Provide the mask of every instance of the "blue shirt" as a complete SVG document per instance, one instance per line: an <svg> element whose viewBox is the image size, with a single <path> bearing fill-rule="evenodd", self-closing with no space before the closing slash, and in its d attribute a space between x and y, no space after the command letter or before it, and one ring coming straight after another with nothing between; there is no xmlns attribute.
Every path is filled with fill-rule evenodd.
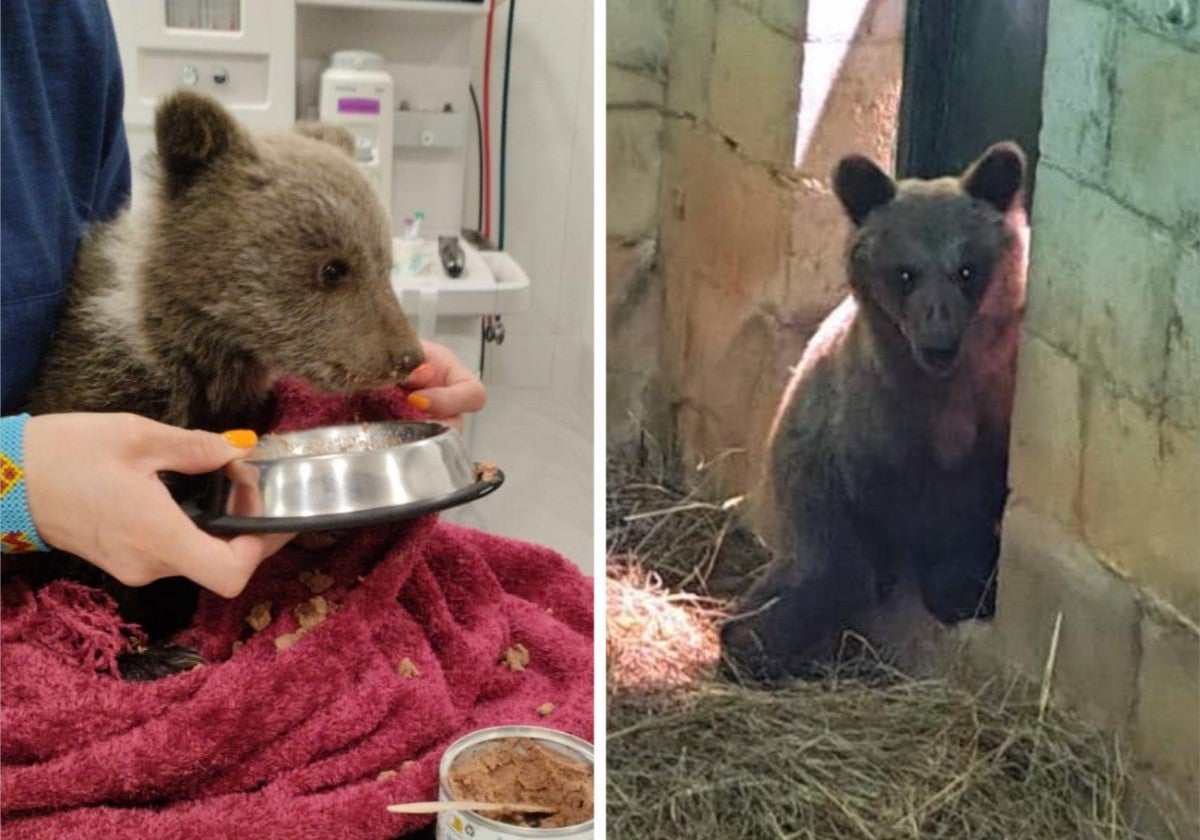
<svg viewBox="0 0 1200 840"><path fill-rule="evenodd" d="M105 0L3 0L0 16L0 248L0 413L7 415L20 410L48 348L61 309L83 227L89 222L111 218L126 203L130 190L130 160L123 122L123 80L114 29Z"/></svg>

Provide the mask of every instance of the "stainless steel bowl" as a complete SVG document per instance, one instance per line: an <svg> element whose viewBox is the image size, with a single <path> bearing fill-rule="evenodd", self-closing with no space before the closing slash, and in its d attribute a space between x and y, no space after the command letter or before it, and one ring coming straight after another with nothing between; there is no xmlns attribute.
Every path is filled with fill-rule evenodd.
<svg viewBox="0 0 1200 840"><path fill-rule="evenodd" d="M222 472L213 474L206 496L190 514L206 530L223 533L304 531L345 528L403 519L465 503L494 491L504 480L498 468L479 469L468 457L464 441L456 430L437 423L396 421L333 426L292 433L263 436L249 456L229 464Z"/></svg>

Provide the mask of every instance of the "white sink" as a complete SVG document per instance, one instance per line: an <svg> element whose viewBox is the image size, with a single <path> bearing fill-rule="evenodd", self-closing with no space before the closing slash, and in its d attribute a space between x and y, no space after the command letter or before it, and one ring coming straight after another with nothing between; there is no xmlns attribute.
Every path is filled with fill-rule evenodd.
<svg viewBox="0 0 1200 840"><path fill-rule="evenodd" d="M416 313L419 321L439 316L478 316L526 311L529 307L530 279L509 253L496 251L482 252L460 239L465 257L465 269L458 278L448 277L438 256L437 237L410 242L398 238L393 240L394 263L391 278L393 287L406 313ZM418 327L419 334L432 335L432 330L423 331Z"/></svg>

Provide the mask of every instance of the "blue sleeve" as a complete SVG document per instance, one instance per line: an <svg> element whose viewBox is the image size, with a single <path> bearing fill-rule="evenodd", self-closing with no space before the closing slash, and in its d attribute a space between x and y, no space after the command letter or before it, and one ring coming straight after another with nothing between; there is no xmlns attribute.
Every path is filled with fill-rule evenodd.
<svg viewBox="0 0 1200 840"><path fill-rule="evenodd" d="M127 201L130 190L130 160L123 122L123 80L114 29L106 3L99 0L5 0L0 8L0 54L0 193L0 413L8 415L21 409L48 347L58 319L83 228L89 222L111 218Z"/></svg>

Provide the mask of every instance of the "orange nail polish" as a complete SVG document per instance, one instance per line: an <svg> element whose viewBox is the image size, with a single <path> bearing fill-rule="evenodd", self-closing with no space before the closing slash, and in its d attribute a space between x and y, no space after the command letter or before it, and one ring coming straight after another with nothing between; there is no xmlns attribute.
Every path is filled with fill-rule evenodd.
<svg viewBox="0 0 1200 840"><path fill-rule="evenodd" d="M428 410L431 404L429 398L423 395L414 393L409 395L407 398L407 403L421 410Z"/></svg>
<svg viewBox="0 0 1200 840"><path fill-rule="evenodd" d="M253 430L243 429L225 431L222 436L232 445L240 448L249 449L255 447L257 443L257 435Z"/></svg>
<svg viewBox="0 0 1200 840"><path fill-rule="evenodd" d="M422 363L422 364L413 369L409 375L409 378L417 377L421 376L432 375L433 371L432 365L428 363Z"/></svg>

